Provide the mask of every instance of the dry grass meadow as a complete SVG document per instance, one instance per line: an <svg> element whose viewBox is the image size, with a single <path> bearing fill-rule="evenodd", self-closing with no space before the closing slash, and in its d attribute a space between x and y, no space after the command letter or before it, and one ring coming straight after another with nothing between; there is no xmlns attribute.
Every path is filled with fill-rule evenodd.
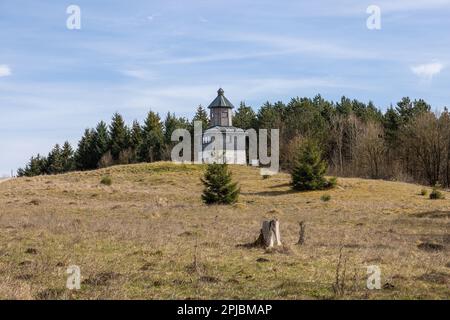
<svg viewBox="0 0 450 320"><path fill-rule="evenodd" d="M61 175L14 179L0 184L0 299L298 299L450 299L450 223L450 193L445 192L446 200L431 200L420 194L421 186L396 182L340 178L336 189L328 191L299 193L290 192L288 175L280 174L268 179L262 179L257 168L233 166L234 179L239 181L242 190L239 202L233 206L206 206L200 202L202 166L161 163L113 167L90 172L78 172ZM257 238L262 220L278 217L284 247L270 251L258 248L248 248L238 245L252 242ZM381 268L382 290L366 289L367 265L377 265ZM78 265L81 269L81 289L69 291L66 287L68 265ZM302 246L296 245L300 221L306 221L306 243ZM113 180L110 186L99 183L106 174ZM339 280L340 290L333 290L337 271L343 281ZM328 202L320 199L325 193L332 197ZM342 254L339 270L337 266L340 250Z"/></svg>

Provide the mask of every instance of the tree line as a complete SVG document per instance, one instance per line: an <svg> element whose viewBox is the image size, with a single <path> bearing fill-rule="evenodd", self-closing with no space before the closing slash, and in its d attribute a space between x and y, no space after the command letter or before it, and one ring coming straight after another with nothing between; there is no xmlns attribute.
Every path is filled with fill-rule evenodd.
<svg viewBox="0 0 450 320"><path fill-rule="evenodd" d="M371 102L367 103L343 97L337 102L329 101L318 95L313 98L293 98L286 104L280 101L274 103L266 102L256 111L242 101L233 118L233 125L243 129L267 129L276 128L280 129L280 163L283 169L291 170L295 162L295 152L302 143L313 141L320 149L329 166L329 174L341 176L352 176L368 178L410 181L432 185L439 183L446 186L450 186L450 115L446 107L439 113L431 111L431 106L422 99L414 100L406 97L383 112ZM120 114L115 113L109 125L102 121L94 128L86 129L75 151L67 141L61 146L57 144L47 156L38 155L32 157L27 165L18 171L18 176L31 176L43 174L54 174L77 170L89 170L119 164L170 160L170 152L175 142L171 142L171 133L177 128L184 128L193 132L193 121L202 121L204 129L208 126L208 114L203 107L199 106L194 117L190 120L168 113L163 121L157 113L150 111L142 125L136 119L129 127Z"/></svg>

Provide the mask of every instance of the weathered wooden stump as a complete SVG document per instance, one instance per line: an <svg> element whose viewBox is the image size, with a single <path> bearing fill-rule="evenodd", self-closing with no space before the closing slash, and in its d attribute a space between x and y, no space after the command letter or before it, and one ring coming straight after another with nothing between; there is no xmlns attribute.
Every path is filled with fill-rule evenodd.
<svg viewBox="0 0 450 320"><path fill-rule="evenodd" d="M258 238L253 245L258 246L262 246L268 248L269 248L282 245L281 243L279 227L279 221L277 220L265 220L262 224L262 228L260 234Z"/></svg>
<svg viewBox="0 0 450 320"><path fill-rule="evenodd" d="M303 245L305 242L305 232L306 226L304 222L305 221L300 221L302 222L299 222L300 229L299 234L299 239L297 244L299 245Z"/></svg>

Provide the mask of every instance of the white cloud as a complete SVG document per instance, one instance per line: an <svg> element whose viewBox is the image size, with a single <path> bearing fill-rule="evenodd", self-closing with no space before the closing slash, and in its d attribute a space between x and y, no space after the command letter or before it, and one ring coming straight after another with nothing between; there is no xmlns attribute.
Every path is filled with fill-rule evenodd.
<svg viewBox="0 0 450 320"><path fill-rule="evenodd" d="M0 65L0 77L4 77L9 76L12 74L10 67L7 65Z"/></svg>
<svg viewBox="0 0 450 320"><path fill-rule="evenodd" d="M254 50L249 52L233 51L178 58L172 58L160 60L154 63L159 65L164 64L191 64L250 59L277 56L303 54L318 56L328 57L336 59L380 59L383 55L357 48L349 48L327 42L326 43L295 37L250 33L241 33L238 35L234 35L225 34L220 37L227 41L239 41L245 44L255 44L265 47L264 49Z"/></svg>
<svg viewBox="0 0 450 320"><path fill-rule="evenodd" d="M154 73L147 71L149 70L137 69L126 69L128 70L124 70L120 71L123 75L141 80L154 80L156 77Z"/></svg>
<svg viewBox="0 0 450 320"><path fill-rule="evenodd" d="M444 65L440 63L436 62L435 63L431 63L413 66L411 67L411 71L418 76L426 79L430 80L436 75L440 73L444 67Z"/></svg>

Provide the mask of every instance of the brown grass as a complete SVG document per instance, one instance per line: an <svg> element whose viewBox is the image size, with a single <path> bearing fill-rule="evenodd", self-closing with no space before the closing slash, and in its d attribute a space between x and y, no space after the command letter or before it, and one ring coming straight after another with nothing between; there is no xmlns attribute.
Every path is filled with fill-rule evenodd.
<svg viewBox="0 0 450 320"><path fill-rule="evenodd" d="M187 298L266 299L342 298L371 299L448 299L450 295L448 279L449 269L449 228L448 211L450 200L432 201L418 194L420 186L404 183L356 179L339 179L339 188L327 191L332 200L328 202L320 201L322 192L295 193L289 189L289 175L281 174L262 180L256 168L232 166L234 178L240 182L242 192L238 204L231 206L205 206L200 200L202 166L173 165L168 162L115 167L95 171L16 179L0 184L0 298L27 299L183 299ZM283 248L268 251L260 248L246 248L238 245L252 242L259 235L262 219L279 218ZM336 296L333 290L340 248L346 260L346 289L344 296ZM370 291L365 288L366 266L373 263L381 268L383 289ZM66 270L69 265L78 265L81 269L82 282L80 291L71 291L65 288L67 276ZM307 228L306 243L298 246L299 221L305 221ZM114 182L111 186L102 185L99 180L108 174Z"/></svg>

